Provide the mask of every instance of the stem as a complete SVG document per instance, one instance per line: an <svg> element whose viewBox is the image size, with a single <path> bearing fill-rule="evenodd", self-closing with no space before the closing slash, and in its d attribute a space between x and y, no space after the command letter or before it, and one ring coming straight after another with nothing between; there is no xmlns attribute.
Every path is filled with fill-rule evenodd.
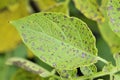
<svg viewBox="0 0 120 80"><path fill-rule="evenodd" d="M110 63L106 60L100 57L98 57L96 58L106 64L108 64Z"/></svg>
<svg viewBox="0 0 120 80"><path fill-rule="evenodd" d="M120 68L119 70L117 69L119 68L115 67L109 72L102 72L104 71L98 72L90 76L84 76L73 78L73 80L84 80L92 78L96 78L102 76L113 74L117 72L120 71Z"/></svg>
<svg viewBox="0 0 120 80"><path fill-rule="evenodd" d="M59 79L60 79L60 77L56 75L53 75L54 78Z"/></svg>
<svg viewBox="0 0 120 80"><path fill-rule="evenodd" d="M113 80L113 74L110 74L110 80Z"/></svg>

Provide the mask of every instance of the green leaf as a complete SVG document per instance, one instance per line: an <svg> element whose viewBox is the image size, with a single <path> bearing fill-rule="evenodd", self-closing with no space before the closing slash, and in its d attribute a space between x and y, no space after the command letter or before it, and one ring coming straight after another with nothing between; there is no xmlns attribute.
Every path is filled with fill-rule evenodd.
<svg viewBox="0 0 120 80"><path fill-rule="evenodd" d="M104 19L104 18L99 9L99 7L97 3L97 0L74 0L75 5L77 9L81 11L86 17L96 21L103 21Z"/></svg>
<svg viewBox="0 0 120 80"><path fill-rule="evenodd" d="M53 67L57 69L64 70L72 70L78 67L83 66L90 65L94 63L96 63L97 59L96 60L97 54L97 50L95 44L95 39L92 33L84 22L76 18L72 17L68 17L62 14L56 13L38 13L12 22L13 25L15 25L21 36L24 42L33 52L37 57L46 63Z"/></svg>
<svg viewBox="0 0 120 80"><path fill-rule="evenodd" d="M36 64L24 59L15 57L13 58L11 58L7 60L6 64L9 65L15 65L24 69L33 73L40 75L42 77L46 77L50 76L54 74L54 70L51 72L48 71L42 67Z"/></svg>
<svg viewBox="0 0 120 80"><path fill-rule="evenodd" d="M97 67L94 65L89 65L91 66L80 67L81 72L86 76L89 76L95 74L97 71Z"/></svg>
<svg viewBox="0 0 120 80"><path fill-rule="evenodd" d="M120 0L109 0L108 4L108 8L107 11L108 9L109 22L110 26L115 33L120 37Z"/></svg>

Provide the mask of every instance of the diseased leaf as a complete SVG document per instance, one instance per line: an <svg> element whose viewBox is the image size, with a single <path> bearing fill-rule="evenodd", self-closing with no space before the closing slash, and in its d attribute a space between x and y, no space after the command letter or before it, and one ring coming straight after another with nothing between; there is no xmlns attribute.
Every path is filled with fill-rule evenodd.
<svg viewBox="0 0 120 80"><path fill-rule="evenodd" d="M54 74L54 70L51 72L50 72L36 64L24 59L16 57L12 58L11 58L7 60L6 64L9 65L15 65L22 68L35 74L37 74L41 76L42 77L46 77L50 76Z"/></svg>
<svg viewBox="0 0 120 80"><path fill-rule="evenodd" d="M40 76L29 72L22 69L18 69L20 70L17 70L15 74L12 76L11 80L22 80L20 79L29 80L43 80Z"/></svg>
<svg viewBox="0 0 120 80"><path fill-rule="evenodd" d="M107 11L108 9L109 22L110 26L115 33L120 37L120 0L109 0L108 3L108 7Z"/></svg>
<svg viewBox="0 0 120 80"><path fill-rule="evenodd" d="M91 66L80 67L81 72L86 76L89 76L95 74L97 71L97 67L94 65L89 65Z"/></svg>
<svg viewBox="0 0 120 80"><path fill-rule="evenodd" d="M86 17L96 21L103 21L104 19L104 18L99 9L99 7L97 3L97 0L74 0L75 5L77 9L81 11Z"/></svg>
<svg viewBox="0 0 120 80"><path fill-rule="evenodd" d="M0 12L0 53L9 51L10 50L15 48L16 46L20 41L20 36L19 36L17 31L16 30L9 22L9 21L20 18L21 17L28 15L28 12L26 6L25 8L26 4L26 1L19 0L21 1L18 2L14 5L12 6L16 7L12 10L6 9Z"/></svg>
<svg viewBox="0 0 120 80"><path fill-rule="evenodd" d="M62 14L56 13L37 13L39 14L34 14L32 15L16 21L13 21L12 24L15 25L21 36L24 42L33 52L37 57L46 63L55 68L61 70L72 70L78 67L89 65L90 65L96 62L97 61L96 56L97 58L97 50L95 46L95 39L93 36L93 35L87 26L84 22L76 18L70 17L68 17Z"/></svg>

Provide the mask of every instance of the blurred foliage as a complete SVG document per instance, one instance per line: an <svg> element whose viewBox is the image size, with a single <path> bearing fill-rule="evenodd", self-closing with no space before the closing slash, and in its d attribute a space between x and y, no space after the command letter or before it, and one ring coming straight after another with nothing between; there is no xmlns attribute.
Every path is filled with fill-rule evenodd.
<svg viewBox="0 0 120 80"><path fill-rule="evenodd" d="M46 69L51 71L53 68L47 64L41 61L33 55L32 51L31 51L23 44L19 35L15 28L9 22L26 16L35 12L60 12L65 14L68 15L79 18L85 22L89 27L92 31L92 32L95 36L97 40L96 43L98 50L98 56L99 56L105 59L110 62L114 65L120 66L119 62L120 62L119 54L120 52L120 38L114 33L110 27L109 23L110 23L107 12L107 5L109 0L0 0L0 80L47 80L61 80L54 76L53 76L49 78L43 78L38 75L32 73L14 66L6 66L6 60L8 60L8 58L15 57L19 57L24 58L45 68ZM93 75L94 71L93 69L93 73L90 68L91 67L87 67L87 70L84 66L83 69L84 70L87 72L83 73L78 70L76 72L76 70L69 75L71 75L75 77L76 77L76 74L73 73L78 73L78 75L82 75L87 73L90 70ZM98 61L96 65L98 71L101 71L105 64L99 61ZM56 75L63 74L62 76L64 77L68 76L68 73L71 71L66 71L64 74L64 71L59 73L56 72ZM107 76L103 76L99 78L94 79L97 80L109 80L109 77ZM117 73L112 76L114 76L114 80L119 80L120 76L120 74L118 73ZM30 3L31 1L32 3L32 4Z"/></svg>
<svg viewBox="0 0 120 80"><path fill-rule="evenodd" d="M44 79L40 78L40 76L29 72L22 69L18 69L20 70L17 70L15 74L12 76L11 80L42 80Z"/></svg>
<svg viewBox="0 0 120 80"><path fill-rule="evenodd" d="M17 0L1 0L0 3L0 9L2 9L11 5L15 3Z"/></svg>
<svg viewBox="0 0 120 80"><path fill-rule="evenodd" d="M1 11L0 12L0 53L10 51L10 50L15 48L18 44L19 42L20 44L20 36L19 36L17 31L16 30L9 22L11 21L25 16L29 14L28 13L26 5L27 2L25 1L20 1L22 0L18 1L14 4L8 7L7 7Z"/></svg>

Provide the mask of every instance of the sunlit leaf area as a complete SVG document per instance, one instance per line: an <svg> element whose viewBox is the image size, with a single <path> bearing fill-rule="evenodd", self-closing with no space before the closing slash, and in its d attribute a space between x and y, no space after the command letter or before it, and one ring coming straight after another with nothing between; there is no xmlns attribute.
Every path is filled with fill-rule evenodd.
<svg viewBox="0 0 120 80"><path fill-rule="evenodd" d="M120 0L0 0L0 80L119 80L120 78Z"/></svg>

